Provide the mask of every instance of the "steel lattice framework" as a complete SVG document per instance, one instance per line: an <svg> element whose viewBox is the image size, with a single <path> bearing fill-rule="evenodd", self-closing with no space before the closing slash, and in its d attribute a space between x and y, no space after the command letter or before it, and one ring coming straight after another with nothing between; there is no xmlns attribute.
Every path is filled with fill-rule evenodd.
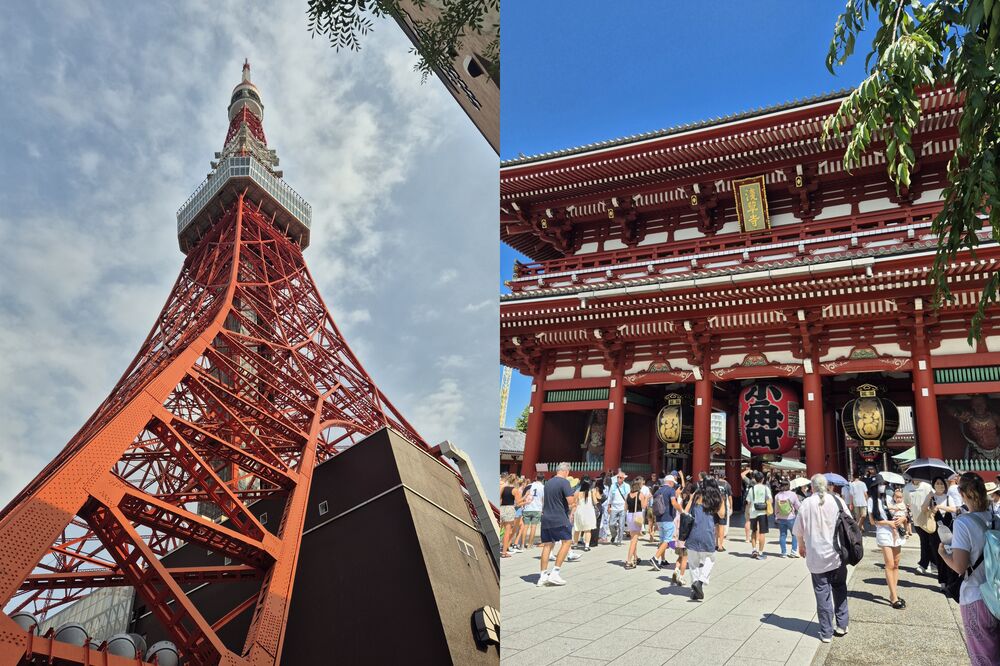
<svg viewBox="0 0 1000 666"><path fill-rule="evenodd" d="M365 373L332 319L304 262L301 246L286 235L263 205L266 192L249 186L212 214L212 222L191 250L170 295L148 338L112 392L58 456L0 512L0 583L8 614L22 609L43 617L76 601L99 587L130 585L171 635L189 664L278 664L314 466L379 429L390 426L418 447L429 448ZM210 623L185 595L185 586L194 583L259 580L260 591ZM184 543L199 546L231 558L231 565L168 569L159 559ZM14 664L24 656L29 635L4 616L0 630L0 662ZM216 632L252 607L253 617L242 651L229 651ZM272 534L247 507L247 502L268 497L286 498L284 513Z"/></svg>

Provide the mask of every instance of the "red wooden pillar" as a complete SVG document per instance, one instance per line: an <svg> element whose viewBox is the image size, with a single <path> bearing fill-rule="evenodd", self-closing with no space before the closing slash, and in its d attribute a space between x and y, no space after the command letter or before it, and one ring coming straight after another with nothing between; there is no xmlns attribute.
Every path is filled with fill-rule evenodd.
<svg viewBox="0 0 1000 666"><path fill-rule="evenodd" d="M741 487L740 473L741 463L741 444L739 434L739 420L738 405L736 401L731 401L726 412L726 478L734 492Z"/></svg>
<svg viewBox="0 0 1000 666"><path fill-rule="evenodd" d="M710 447L711 441L711 422L713 390L710 376L706 372L703 378L695 381L694 434L692 461L692 477L695 478L701 472L706 472L710 470L711 453Z"/></svg>
<svg viewBox="0 0 1000 666"><path fill-rule="evenodd" d="M942 457L942 451L940 429L936 397L934 387L934 379L929 356L923 355L914 355L912 359L913 368L912 373L914 397L914 408L916 420L916 431L919 457Z"/></svg>
<svg viewBox="0 0 1000 666"><path fill-rule="evenodd" d="M824 413L824 437L826 445L826 456L828 460L827 471L831 471L842 475L841 457L838 444L839 440L836 430L836 406L826 401Z"/></svg>
<svg viewBox="0 0 1000 666"><path fill-rule="evenodd" d="M606 424L606 430L604 456L604 470L613 470L619 468L621 463L622 443L625 411L624 406L624 397L625 391L623 373L616 371L611 380L608 413Z"/></svg>
<svg viewBox="0 0 1000 666"><path fill-rule="evenodd" d="M544 402L544 377L539 377L533 382L525 441L525 449L521 469L521 474L526 477L534 479L537 473L535 465L539 462L541 442L544 422L543 406Z"/></svg>
<svg viewBox="0 0 1000 666"><path fill-rule="evenodd" d="M659 440L656 433L656 415L650 421L650 452L649 463L651 466L654 479L659 479L661 475L662 445Z"/></svg>
<svg viewBox="0 0 1000 666"><path fill-rule="evenodd" d="M824 441L824 427L821 377L816 371L803 374L803 394L806 431L806 458L807 472L809 476L826 471L824 467L825 450Z"/></svg>

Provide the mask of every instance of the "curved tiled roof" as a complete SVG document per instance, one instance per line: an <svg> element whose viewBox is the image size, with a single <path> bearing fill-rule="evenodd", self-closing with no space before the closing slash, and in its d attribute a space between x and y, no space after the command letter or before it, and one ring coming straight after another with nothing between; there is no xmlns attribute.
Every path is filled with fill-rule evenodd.
<svg viewBox="0 0 1000 666"><path fill-rule="evenodd" d="M582 146L515 158L501 162L501 168L522 165L554 158L585 153L589 151L624 145L651 139L660 138L689 131L706 128L731 122L746 120L791 109L834 100L848 95L852 89L843 89L837 91L826 93L771 106L728 115L723 117L690 123L640 134L612 139Z"/></svg>

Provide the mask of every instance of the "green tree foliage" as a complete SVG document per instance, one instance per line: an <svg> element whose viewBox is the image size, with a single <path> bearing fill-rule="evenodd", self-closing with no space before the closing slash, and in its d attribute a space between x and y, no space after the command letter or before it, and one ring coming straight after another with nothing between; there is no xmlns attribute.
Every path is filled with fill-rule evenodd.
<svg viewBox="0 0 1000 666"><path fill-rule="evenodd" d="M410 50L417 54L419 59L415 69L421 73L424 79L436 69L447 67L459 50L458 46L463 36L471 34L486 35L490 37L485 53L477 54L484 63L488 73L494 81L499 81L500 66L499 53L499 0L413 0L413 6L422 11L429 7L441 9L430 13L432 17L413 21L420 37L419 44ZM308 0L308 24L311 35L326 35L335 49L359 50L361 39L373 28L373 18L386 16L399 17L401 13L399 0Z"/></svg>
<svg viewBox="0 0 1000 666"><path fill-rule="evenodd" d="M1000 192L998 188L997 156L1000 151L1000 78L997 46L1000 39L1000 0L850 0L837 21L826 63L831 73L854 53L856 41L867 26L877 27L866 61L866 77L824 124L823 137L849 135L844 160L846 169L858 165L863 152L884 146L888 175L897 188L908 187L916 158L910 141L921 116L919 93L936 84L952 84L964 102L956 150L948 165L948 182L943 192L944 207L931 226L940 239L930 278L935 286L935 306L951 297L945 276L948 265L962 248L974 251L980 240L977 234L988 220L994 241L1000 239ZM969 332L970 342L979 337L986 308L996 301L1000 275L994 272L985 288Z"/></svg>
<svg viewBox="0 0 1000 666"><path fill-rule="evenodd" d="M529 407L530 406L526 405L523 410L521 414L517 419L515 425L516 429L522 432L526 432L528 422L529 414Z"/></svg>

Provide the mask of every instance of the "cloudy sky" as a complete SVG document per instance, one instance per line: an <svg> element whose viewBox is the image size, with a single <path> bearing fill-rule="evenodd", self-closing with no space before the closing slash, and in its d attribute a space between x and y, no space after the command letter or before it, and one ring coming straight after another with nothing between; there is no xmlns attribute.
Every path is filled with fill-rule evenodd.
<svg viewBox="0 0 1000 666"><path fill-rule="evenodd" d="M339 53L307 33L305 0L272 3L229 0L149 3L73 1L45 3L44 13L25 3L0 21L0 213L0 503L5 503L57 453L108 393L141 344L167 296L183 261L176 242L176 211L207 174L213 151L221 150L227 127L226 107L247 56L265 105L264 127L271 147L278 151L286 181L313 205L313 234L306 258L337 323L372 377L432 445L447 437L470 452L488 490L495 494L497 465L496 156L438 80L421 85L407 41L393 22L379 22L359 53Z"/></svg>

